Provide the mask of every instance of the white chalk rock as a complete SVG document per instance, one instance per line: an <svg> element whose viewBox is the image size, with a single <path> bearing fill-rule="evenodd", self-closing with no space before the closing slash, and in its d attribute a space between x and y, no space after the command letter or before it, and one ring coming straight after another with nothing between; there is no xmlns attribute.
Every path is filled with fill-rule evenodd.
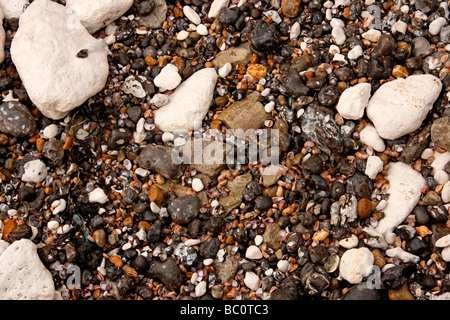
<svg viewBox="0 0 450 320"><path fill-rule="evenodd" d="M201 36L205 36L209 34L208 29L204 24L199 24L196 29L197 33L201 35Z"/></svg>
<svg viewBox="0 0 450 320"><path fill-rule="evenodd" d="M383 161L377 156L369 156L367 159L366 163L365 174L371 179L375 179L378 173L382 171L383 169Z"/></svg>
<svg viewBox="0 0 450 320"><path fill-rule="evenodd" d="M256 260L264 258L260 250L257 246L253 245L252 245L247 248L245 257L249 259Z"/></svg>
<svg viewBox="0 0 450 320"><path fill-rule="evenodd" d="M189 6L184 6L183 8L183 12L186 18L190 19L188 20L197 25L201 23L201 19L197 12Z"/></svg>
<svg viewBox="0 0 450 320"><path fill-rule="evenodd" d="M428 30L430 35L435 36L433 35L438 35L441 31L442 27L446 25L448 20L443 17L438 17L429 24L429 28Z"/></svg>
<svg viewBox="0 0 450 320"><path fill-rule="evenodd" d="M392 248L385 251L387 256L392 257L398 258L406 263L412 262L415 263L419 262L420 258L418 258L420 257L405 251L402 248L398 247L394 247L396 248Z"/></svg>
<svg viewBox="0 0 450 320"><path fill-rule="evenodd" d="M154 121L157 128L164 132L172 132L176 130L193 130L200 125L207 113L212 99L217 79L217 74L214 68L205 68L196 72L190 77L179 85L173 93L169 97L169 103L154 112Z"/></svg>
<svg viewBox="0 0 450 320"><path fill-rule="evenodd" d="M30 239L21 239L11 244L0 256L0 296L2 300L52 300L55 292L53 278L51 274L42 263L37 253L37 247Z"/></svg>
<svg viewBox="0 0 450 320"><path fill-rule="evenodd" d="M277 268L282 272L284 272L288 271L289 267L289 263L288 260L279 260L277 264Z"/></svg>
<svg viewBox="0 0 450 320"><path fill-rule="evenodd" d="M228 62L224 64L218 71L219 76L223 78L226 78L231 71L232 71L232 67L231 63Z"/></svg>
<svg viewBox="0 0 450 320"><path fill-rule="evenodd" d="M300 24L297 22L296 22L291 26L289 36L291 41L297 39L300 34L301 30Z"/></svg>
<svg viewBox="0 0 450 320"><path fill-rule="evenodd" d="M107 58L108 49L104 40L97 40L90 35L85 28L73 29L68 26L69 16L65 7L49 0L35 0L20 17L19 27L11 45L11 56L23 83L31 100L46 117L56 120L64 118L71 110L81 105L89 98L104 88L109 72L109 66ZM77 57L82 50L87 50L87 57Z"/></svg>
<svg viewBox="0 0 450 320"><path fill-rule="evenodd" d="M25 182L31 182L36 183L40 182L45 179L45 178L47 174L47 170L46 166L44 162L38 159L37 160L33 160L26 163L25 162L24 168L24 172L21 179Z"/></svg>
<svg viewBox="0 0 450 320"><path fill-rule="evenodd" d="M345 43L346 37L345 33L342 27L336 27L332 29L332 37L336 45L342 45Z"/></svg>
<svg viewBox="0 0 450 320"><path fill-rule="evenodd" d="M374 257L372 253L368 248L363 247L358 249L352 249L345 251L340 260L339 268L339 272L340 276L352 284L357 284L361 282L363 278L369 276L372 272L373 265L374 261Z"/></svg>
<svg viewBox="0 0 450 320"><path fill-rule="evenodd" d="M179 74L178 69L175 65L168 63L154 79L154 85L159 88L160 91L162 92L175 89L181 82L182 78Z"/></svg>
<svg viewBox="0 0 450 320"><path fill-rule="evenodd" d="M219 16L221 8L228 7L229 3L229 0L214 0L211 5L208 14L208 18L216 18Z"/></svg>
<svg viewBox="0 0 450 320"><path fill-rule="evenodd" d="M193 187L194 191L199 192L203 190L204 189L204 185L201 179L197 178L194 178L192 181L192 189Z"/></svg>
<svg viewBox="0 0 450 320"><path fill-rule="evenodd" d="M133 3L133 0L94 0L96 1L88 0L66 0L66 6L68 11L72 14L74 19L78 19L85 28L92 34L116 20L129 10Z"/></svg>
<svg viewBox="0 0 450 320"><path fill-rule="evenodd" d="M207 289L207 282L205 281L201 281L200 283L196 285L195 289L195 293L196 297L200 297L204 295L206 293Z"/></svg>
<svg viewBox="0 0 450 320"><path fill-rule="evenodd" d="M342 117L346 119L357 120L363 117L365 109L368 103L370 96L371 91L371 87L370 83L360 83L356 85L345 90L341 95L338 102L336 108L339 113Z"/></svg>
<svg viewBox="0 0 450 320"><path fill-rule="evenodd" d="M29 4L29 0L0 0L0 8L3 10L5 18L8 19L15 18L19 18L20 16L23 12L25 7Z"/></svg>
<svg viewBox="0 0 450 320"><path fill-rule="evenodd" d="M440 153L436 151L435 151L433 155L434 159L432 163L431 164L432 169L431 173L436 181L440 184L445 184L448 180L449 182L449 177L447 173L443 170L444 167L450 159L450 152Z"/></svg>
<svg viewBox="0 0 450 320"><path fill-rule="evenodd" d="M346 238L343 239L339 241L339 245L347 249L351 249L356 247L358 245L359 241L358 237L356 235L352 234L350 237Z"/></svg>
<svg viewBox="0 0 450 320"><path fill-rule="evenodd" d="M450 262L450 246L446 247L442 250L441 255L442 259L447 262Z"/></svg>
<svg viewBox="0 0 450 320"><path fill-rule="evenodd" d="M421 190L426 183L421 174L413 169L409 165L399 162L395 163L389 163L389 168L386 179L391 183L388 192L389 196L385 207L383 210L385 216L379 222L376 231L382 234L385 234L393 231L398 225L404 221L419 201L421 194Z"/></svg>
<svg viewBox="0 0 450 320"><path fill-rule="evenodd" d="M377 131L373 125L372 124L368 124L360 131L359 135L360 137L360 141L364 143L366 145L372 147L375 151L379 152L383 152L385 149L385 145L383 139L379 136Z"/></svg>
<svg viewBox="0 0 450 320"><path fill-rule="evenodd" d="M441 191L441 197L443 202L445 203L449 203L450 201L450 181L449 181L445 183Z"/></svg>
<svg viewBox="0 0 450 320"><path fill-rule="evenodd" d="M435 242L435 246L440 248L444 248L448 246L450 246L450 234L449 234L440 238Z"/></svg>
<svg viewBox="0 0 450 320"><path fill-rule="evenodd" d="M365 31L362 35L363 38L372 42L377 42L380 36L381 36L381 32L378 30L374 29L371 29L366 32Z"/></svg>
<svg viewBox="0 0 450 320"><path fill-rule="evenodd" d="M103 189L99 188L95 188L93 191L89 192L88 197L90 203L98 203L103 204L108 201L108 199Z"/></svg>
<svg viewBox="0 0 450 320"><path fill-rule="evenodd" d="M427 74L425 75L413 75L406 78L400 78L383 84L373 95L369 101L366 111L368 117L373 123L379 135L385 139L396 139L404 135L412 132L419 128L441 92L442 84L438 78L432 75Z"/></svg>
<svg viewBox="0 0 450 320"><path fill-rule="evenodd" d="M50 124L43 129L41 136L46 139L51 139L57 136L59 130L57 125L55 124Z"/></svg>
<svg viewBox="0 0 450 320"><path fill-rule="evenodd" d="M354 48L349 51L347 55L348 59L353 60L355 60L362 56L363 52L363 50L361 46L360 45L356 45Z"/></svg>
<svg viewBox="0 0 450 320"><path fill-rule="evenodd" d="M5 56L5 52L4 47L5 49L5 44L6 34L4 29L3 26L4 13L0 6L0 62L1 64L4 60Z"/></svg>
<svg viewBox="0 0 450 320"><path fill-rule="evenodd" d="M254 291L258 290L260 282L258 275L251 271L247 271L244 278L244 284L250 289Z"/></svg>

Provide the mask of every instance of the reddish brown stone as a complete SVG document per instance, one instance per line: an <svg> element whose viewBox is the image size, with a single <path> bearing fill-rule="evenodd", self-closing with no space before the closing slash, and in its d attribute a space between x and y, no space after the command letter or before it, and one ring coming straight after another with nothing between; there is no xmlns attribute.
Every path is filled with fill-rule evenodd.
<svg viewBox="0 0 450 320"><path fill-rule="evenodd" d="M358 205L357 212L358 210L358 215L363 219L365 219L369 217L371 213L372 209L372 203L369 199L365 198L363 198L359 200Z"/></svg>

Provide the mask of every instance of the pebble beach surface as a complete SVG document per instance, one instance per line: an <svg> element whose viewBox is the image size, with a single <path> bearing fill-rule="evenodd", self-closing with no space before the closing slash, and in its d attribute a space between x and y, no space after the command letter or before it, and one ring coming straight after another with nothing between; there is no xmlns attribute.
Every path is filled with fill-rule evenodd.
<svg viewBox="0 0 450 320"><path fill-rule="evenodd" d="M449 2L437 0L97 0L0 0L0 300L450 300L450 43ZM269 156L254 158L248 147L255 145ZM203 154L198 162L198 145Z"/></svg>

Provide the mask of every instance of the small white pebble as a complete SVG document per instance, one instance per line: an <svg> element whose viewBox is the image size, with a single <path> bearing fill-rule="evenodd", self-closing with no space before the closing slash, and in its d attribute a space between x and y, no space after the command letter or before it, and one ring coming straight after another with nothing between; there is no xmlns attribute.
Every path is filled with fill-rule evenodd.
<svg viewBox="0 0 450 320"><path fill-rule="evenodd" d="M340 53L340 48L336 45L332 44L331 46L330 44L329 53L335 55L333 54Z"/></svg>
<svg viewBox="0 0 450 320"><path fill-rule="evenodd" d="M345 23L340 19L336 18L332 18L334 19L331 19L330 24L329 22L330 26L334 29L335 28L343 28L345 27Z"/></svg>
<svg viewBox="0 0 450 320"><path fill-rule="evenodd" d="M256 235L254 241L256 246L260 246L258 245L262 244L263 240L263 237L260 235Z"/></svg>
<svg viewBox="0 0 450 320"><path fill-rule="evenodd" d="M182 41L188 38L190 33L185 30L180 30L182 31L178 32L177 36L177 40Z"/></svg>
<svg viewBox="0 0 450 320"><path fill-rule="evenodd" d="M189 6L184 6L183 8L183 12L186 17L187 18L193 23L196 25L200 24L201 23L201 19L199 15Z"/></svg>
<svg viewBox="0 0 450 320"><path fill-rule="evenodd" d="M392 233L387 233L385 236L385 241L389 244L393 244L396 237L396 234L391 232Z"/></svg>
<svg viewBox="0 0 450 320"><path fill-rule="evenodd" d="M125 243L122 247L123 252L124 251L130 249L132 246L133 245L129 242Z"/></svg>
<svg viewBox="0 0 450 320"><path fill-rule="evenodd" d="M450 262L450 246L448 247L446 247L442 250L441 255L443 260L447 262Z"/></svg>
<svg viewBox="0 0 450 320"><path fill-rule="evenodd" d="M338 45L342 45L345 43L346 37L344 30L340 27L337 27L332 29L332 35L333 39L337 46Z"/></svg>
<svg viewBox="0 0 450 320"><path fill-rule="evenodd" d="M265 97L269 95L271 90L269 89L271 88L265 88L261 93L261 95Z"/></svg>
<svg viewBox="0 0 450 320"><path fill-rule="evenodd" d="M155 202L151 202L150 204L150 208L152 212L157 213L159 213L161 209L160 208Z"/></svg>
<svg viewBox="0 0 450 320"><path fill-rule="evenodd" d="M211 207L213 207L214 208L219 206L219 201L215 199L212 201L211 202Z"/></svg>
<svg viewBox="0 0 450 320"><path fill-rule="evenodd" d="M208 258L203 260L203 264L206 266L208 266L212 264L214 260L212 258Z"/></svg>
<svg viewBox="0 0 450 320"><path fill-rule="evenodd" d="M173 140L174 139L174 135L172 133L168 132L164 132L162 135L162 138L163 142L168 142Z"/></svg>
<svg viewBox="0 0 450 320"><path fill-rule="evenodd" d="M264 108L267 113L271 113L274 109L275 105L275 102L273 101L271 101L265 105Z"/></svg>
<svg viewBox="0 0 450 320"><path fill-rule="evenodd" d="M381 32L380 31L375 29L372 29L368 31L363 33L362 36L363 38L372 42L377 42L380 36L381 36Z"/></svg>
<svg viewBox="0 0 450 320"><path fill-rule="evenodd" d="M204 36L208 35L208 31L207 27L203 24L199 24L197 27L196 32L203 36Z"/></svg>
<svg viewBox="0 0 450 320"><path fill-rule="evenodd" d="M449 203L450 201L450 181L449 181L445 183L441 191L441 197L443 202L445 203Z"/></svg>
<svg viewBox="0 0 450 320"><path fill-rule="evenodd" d="M433 35L438 35L441 31L442 27L447 24L447 20L443 17L438 17L429 24L429 29L428 31L430 35L435 36Z"/></svg>
<svg viewBox="0 0 450 320"><path fill-rule="evenodd" d="M218 70L218 73L220 77L224 78L230 73L232 69L232 65L228 62Z"/></svg>
<svg viewBox="0 0 450 320"><path fill-rule="evenodd" d="M56 230L59 226L60 225L58 221L52 220L51 222L50 220L47 224L47 227L52 230Z"/></svg>
<svg viewBox="0 0 450 320"><path fill-rule="evenodd" d="M197 239L189 239L187 240L183 243L187 246L193 246L198 244L201 243L201 240Z"/></svg>
<svg viewBox="0 0 450 320"><path fill-rule="evenodd" d="M286 260L279 260L277 264L277 268L282 272L286 272L288 270L289 266L289 262Z"/></svg>
<svg viewBox="0 0 450 320"><path fill-rule="evenodd" d="M291 27L289 37L290 35L290 40L294 40L297 39L300 34L301 28L300 29L300 24L297 22L295 22Z"/></svg>
<svg viewBox="0 0 450 320"><path fill-rule="evenodd" d="M201 281L195 288L195 293L196 297L200 297L202 296L206 293L207 289L207 282L205 281Z"/></svg>
<svg viewBox="0 0 450 320"><path fill-rule="evenodd" d="M244 278L244 284L250 289L254 291L256 291L259 287L260 281L259 277L255 273L251 271L247 271Z"/></svg>
<svg viewBox="0 0 450 320"><path fill-rule="evenodd" d="M41 136L46 139L51 139L57 136L59 130L57 125L55 124L51 124L47 126L46 126L42 132L42 134Z"/></svg>
<svg viewBox="0 0 450 320"><path fill-rule="evenodd" d="M265 273L266 276L272 276L274 271L272 268L270 268L266 270Z"/></svg>
<svg viewBox="0 0 450 320"><path fill-rule="evenodd" d="M353 60L355 60L362 56L363 52L362 48L359 44L349 51L347 55L348 59Z"/></svg>
<svg viewBox="0 0 450 320"><path fill-rule="evenodd" d="M440 184L445 184L448 180L449 182L449 177L448 173L441 169L436 171L433 176L437 183Z"/></svg>
<svg viewBox="0 0 450 320"><path fill-rule="evenodd" d="M399 20L392 26L391 30L393 33L398 32L404 34L406 33L407 29L407 24L404 22L400 20Z"/></svg>
<svg viewBox="0 0 450 320"><path fill-rule="evenodd" d="M198 178L194 178L192 181L192 189L193 187L194 191L199 192L203 190L204 188L204 186L202 180Z"/></svg>
<svg viewBox="0 0 450 320"><path fill-rule="evenodd" d="M421 155L421 158L425 160L426 160L432 156L433 156L434 152L431 148L428 148L424 149Z"/></svg>
<svg viewBox="0 0 450 320"><path fill-rule="evenodd" d="M249 259L253 259L257 260L262 258L263 256L260 250L257 246L253 245L252 245L247 249L245 257Z"/></svg>
<svg viewBox="0 0 450 320"><path fill-rule="evenodd" d="M444 236L439 238L435 243L435 246L440 248L444 248L445 247L450 246L450 234Z"/></svg>
<svg viewBox="0 0 450 320"><path fill-rule="evenodd" d="M346 238L343 239L339 241L339 245L347 249L355 248L358 244L359 240L357 236L353 234L350 237Z"/></svg>

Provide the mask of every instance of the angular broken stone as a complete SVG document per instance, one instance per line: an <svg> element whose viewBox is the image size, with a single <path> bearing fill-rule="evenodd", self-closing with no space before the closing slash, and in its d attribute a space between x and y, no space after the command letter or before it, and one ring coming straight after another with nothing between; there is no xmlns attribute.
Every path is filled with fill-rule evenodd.
<svg viewBox="0 0 450 320"><path fill-rule="evenodd" d="M262 97L259 92L255 91L242 100L235 102L220 113L217 119L223 122L226 127L233 130L235 134L239 138L243 137L238 134L238 130L245 132L250 129L258 129L262 127L264 123L271 115L265 112L264 107L260 101Z"/></svg>
<svg viewBox="0 0 450 320"><path fill-rule="evenodd" d="M8 101L0 105L0 132L7 133L17 137L25 137L30 136L34 134L36 130L36 122L28 108L19 102L15 101Z"/></svg>
<svg viewBox="0 0 450 320"><path fill-rule="evenodd" d="M183 174L184 170L184 166L180 161L180 164L177 164L172 157L173 155L172 148L164 146L158 145L147 145L141 152L139 156L139 165L144 168L159 173L168 179L174 180L178 180Z"/></svg>

